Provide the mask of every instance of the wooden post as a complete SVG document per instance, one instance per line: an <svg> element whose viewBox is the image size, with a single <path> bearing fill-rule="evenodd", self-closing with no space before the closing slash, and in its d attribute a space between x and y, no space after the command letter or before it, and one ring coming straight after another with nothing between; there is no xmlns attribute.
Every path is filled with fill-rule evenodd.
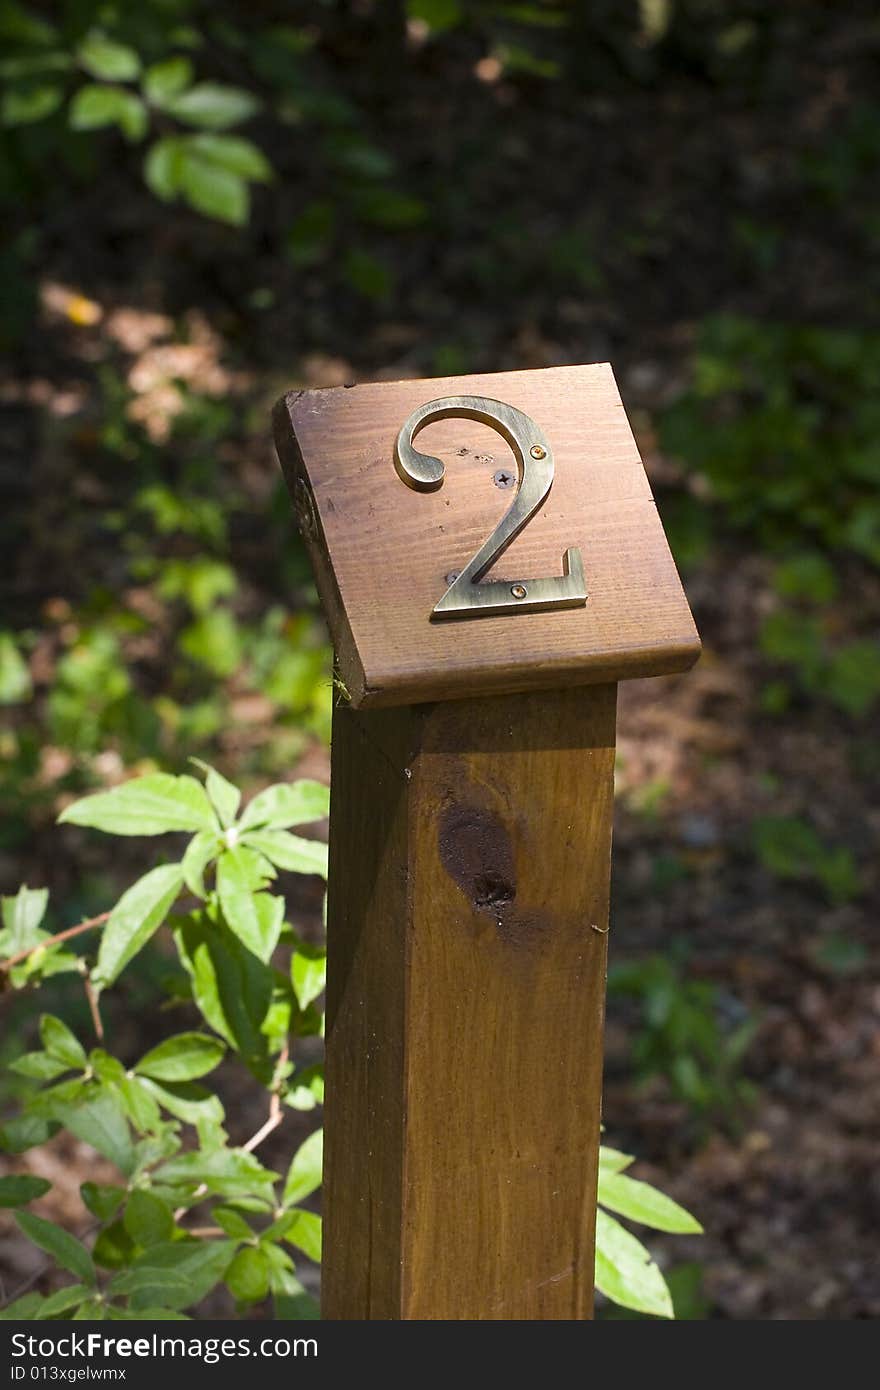
<svg viewBox="0 0 880 1390"><path fill-rule="evenodd" d="M700 647L610 370L599 366L292 393L276 411L276 439L335 642L344 697L334 713L331 800L323 1316L344 1319L566 1319L591 1317L613 786L616 683L622 677L685 669ZM445 484L428 492L405 486L394 439L413 411L435 398L507 404L540 426L556 461L552 490L504 551L501 594L536 595L534 575L558 575L563 551L581 549L588 597L577 605L432 619L434 606L514 498L511 451L479 411L433 416L419 444L449 464Z"/></svg>

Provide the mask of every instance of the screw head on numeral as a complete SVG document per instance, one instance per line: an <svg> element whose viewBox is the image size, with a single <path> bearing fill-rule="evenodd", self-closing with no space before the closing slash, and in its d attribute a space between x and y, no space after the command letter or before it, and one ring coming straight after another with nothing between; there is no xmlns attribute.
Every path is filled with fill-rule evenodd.
<svg viewBox="0 0 880 1390"><path fill-rule="evenodd" d="M512 596L517 599L523 599L527 597L528 590L525 585L518 583L511 586L510 591Z"/></svg>

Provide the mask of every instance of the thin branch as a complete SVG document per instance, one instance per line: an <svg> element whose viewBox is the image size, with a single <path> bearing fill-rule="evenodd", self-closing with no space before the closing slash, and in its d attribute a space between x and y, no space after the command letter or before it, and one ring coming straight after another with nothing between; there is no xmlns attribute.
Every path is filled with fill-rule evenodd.
<svg viewBox="0 0 880 1390"><path fill-rule="evenodd" d="M250 1139L240 1146L244 1152L251 1153L276 1129L282 1124L284 1118L278 1086L281 1080L281 1072L289 1057L289 1042L285 1042L278 1060L272 1082L274 1089L271 1095L268 1118L260 1128ZM194 1191L193 1200L203 1197L207 1191L207 1185L203 1183ZM174 1211L175 1220L180 1220L189 1208L183 1206Z"/></svg>
<svg viewBox="0 0 880 1390"><path fill-rule="evenodd" d="M96 1035L99 1041L104 1042L104 1030L100 1012L98 994L94 987L88 974L83 974L83 983Z"/></svg>
<svg viewBox="0 0 880 1390"><path fill-rule="evenodd" d="M112 910L98 915L40 941L35 945L17 953L0 963L0 972L8 973L12 967L24 960L38 950L44 950L55 944L68 940L96 927L104 925L112 916ZM176 907L182 902L197 901L192 894L184 894L172 904L172 908Z"/></svg>
<svg viewBox="0 0 880 1390"><path fill-rule="evenodd" d="M283 1116L279 1113L277 1114L271 1114L267 1120L257 1133L248 1141L242 1147L243 1151L250 1153L254 1151L265 1139L271 1133L282 1124Z"/></svg>
<svg viewBox="0 0 880 1390"><path fill-rule="evenodd" d="M27 958L37 950L46 949L55 944L75 937L107 922L112 914L108 911L78 924L37 943L36 945L19 952L0 963L0 971L7 972L14 966Z"/></svg>

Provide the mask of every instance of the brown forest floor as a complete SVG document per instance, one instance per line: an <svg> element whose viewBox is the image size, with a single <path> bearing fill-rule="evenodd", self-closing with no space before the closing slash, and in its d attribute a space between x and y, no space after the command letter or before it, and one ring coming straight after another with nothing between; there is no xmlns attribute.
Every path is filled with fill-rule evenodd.
<svg viewBox="0 0 880 1390"><path fill-rule="evenodd" d="M832 213L804 202L795 174L799 159L833 130L872 77L862 24L840 18L824 51L795 47L760 95L686 79L571 98L562 88L490 86L426 61L380 116L383 142L443 206L443 234L390 237L385 252L397 271L395 294L382 305L367 304L320 268L297 276L280 256L266 209L248 239L160 207L115 176L46 215L44 281L74 287L104 307L104 327L73 329L45 311L4 391L14 408L4 429L20 511L32 540L17 569L16 600L35 612L49 593L66 593L78 556L64 547L65 517L84 506L69 453L58 458L40 403L67 391L77 409L94 410L95 359L108 354L130 366L142 350L108 340L113 309L178 316L197 308L212 326L206 361L253 408L257 422L282 387L438 373L438 347L453 344L473 371L611 359L662 505L682 477L658 451L652 423L684 381L698 321L721 310L831 324L863 323L879 283L845 205ZM746 540L726 539L686 581L706 653L687 677L630 684L621 692L619 733L621 797L615 835L612 962L688 944L690 977L712 981L760 1020L745 1066L758 1098L738 1123L717 1123L701 1142L684 1110L658 1086L636 1089L627 1052L634 1017L617 999L609 1004L605 1120L608 1142L639 1154L637 1173L656 1180L701 1217L704 1238L652 1238L665 1263L699 1261L710 1315L738 1319L844 1319L880 1316L880 1273L876 1235L880 1204L880 946L874 933L878 903L876 778L858 755L854 727L824 704L798 701L782 719L761 713L756 629L768 606L770 561ZM820 832L853 848L862 870L862 892L845 907L829 908L806 883L780 883L757 864L747 843L750 822L758 813L803 814L806 807ZM66 890L78 873L48 823L42 823L19 863L0 862L5 890L23 878ZM276 467L261 423L232 448L222 468L253 496L257 519ZM744 261L732 228L743 216L778 225L784 251L768 269ZM865 944L869 963L852 974L834 974L815 964L814 943L832 927ZM543 263L547 237L571 226L583 230L597 267L594 277ZM84 1151L49 1154L62 1195L95 1171ZM237 538L238 558L260 596L259 529ZM2 1266L12 1287L29 1268L30 1253L11 1239ZM637 788L663 783L659 813L639 811ZM685 867L681 877L658 887L654 866L671 855ZM265 1159L282 1163L293 1141L286 1129L266 1146ZM260 312L248 306L257 286L271 286L276 304ZM486 253L500 262L494 279L480 270ZM313 750L307 771L327 770L322 751ZM242 1135L261 1119L238 1113ZM878 612L877 591L859 596ZM513 269L503 272L505 236ZM296 206L295 188L278 193Z"/></svg>

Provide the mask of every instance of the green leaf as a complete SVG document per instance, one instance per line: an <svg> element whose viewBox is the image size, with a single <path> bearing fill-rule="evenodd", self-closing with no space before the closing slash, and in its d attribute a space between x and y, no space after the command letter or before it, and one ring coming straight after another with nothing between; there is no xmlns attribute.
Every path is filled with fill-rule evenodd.
<svg viewBox="0 0 880 1390"><path fill-rule="evenodd" d="M299 941L291 959L291 981L300 1009L304 1011L324 990L326 982L326 952L323 948Z"/></svg>
<svg viewBox="0 0 880 1390"><path fill-rule="evenodd" d="M190 1124L209 1122L220 1124L224 1118L224 1110L220 1099L211 1091L204 1087L191 1083L170 1083L163 1086L148 1078L143 1078L141 1083L143 1087L147 1088L161 1106L175 1116Z"/></svg>
<svg viewBox="0 0 880 1390"><path fill-rule="evenodd" d="M87 1059L85 1051L67 1025L53 1015L43 1014L40 1020L40 1035L46 1052L70 1069L86 1069Z"/></svg>
<svg viewBox="0 0 880 1390"><path fill-rule="evenodd" d="M31 78L9 84L3 92L0 102L0 125L7 128L34 123L44 119L58 109L63 99L63 88L49 81Z"/></svg>
<svg viewBox="0 0 880 1390"><path fill-rule="evenodd" d="M124 1112L137 1132L143 1134L155 1132L161 1128L162 1122L158 1105L154 1096L145 1086L141 1078L131 1078L126 1075L116 1083L115 1089L120 1098Z"/></svg>
<svg viewBox="0 0 880 1390"><path fill-rule="evenodd" d="M159 106L178 96L191 84L193 76L192 64L188 58L181 56L176 56L150 66L145 72L142 85L144 94L147 100Z"/></svg>
<svg viewBox="0 0 880 1390"><path fill-rule="evenodd" d="M147 1053L136 1065L135 1071L157 1080L175 1082L191 1080L204 1075L213 1070L221 1062L226 1046L217 1038L203 1033L189 1032L169 1038Z"/></svg>
<svg viewBox="0 0 880 1390"><path fill-rule="evenodd" d="M203 81L165 102L164 109L178 119L186 123L212 130L222 130L247 120L259 109L260 103L251 93L239 88Z"/></svg>
<svg viewBox="0 0 880 1390"><path fill-rule="evenodd" d="M262 1025L270 1006L275 982L272 971L243 946L224 924L212 921L208 912L190 915L174 935L180 958L190 977L195 1001L208 1024L239 1052L249 1067L268 1082L272 1066Z"/></svg>
<svg viewBox="0 0 880 1390"><path fill-rule="evenodd" d="M287 783L273 785L258 793L246 807L240 823L241 832L255 828L282 829L314 822L326 818L329 813L329 789L323 784L309 780L300 780L291 784Z"/></svg>
<svg viewBox="0 0 880 1390"><path fill-rule="evenodd" d="M403 230L425 223L429 215L429 209L423 201L410 195L379 185L357 188L355 196L355 208L358 216L366 222L392 230Z"/></svg>
<svg viewBox="0 0 880 1390"><path fill-rule="evenodd" d="M107 1185L99 1185L92 1182L85 1182L80 1187L80 1194L87 1209L102 1222L110 1221L126 1196L126 1188Z"/></svg>
<svg viewBox="0 0 880 1390"><path fill-rule="evenodd" d="M387 300L391 293L393 281L389 268L376 256L361 248L353 247L342 258L341 267L345 278L352 287L367 298L379 303Z"/></svg>
<svg viewBox="0 0 880 1390"><path fill-rule="evenodd" d="M98 987L103 988L113 983L125 967L147 942L164 921L180 891L183 881L182 867L178 864L160 866L147 873L126 891L115 907L103 932L97 962L91 976Z"/></svg>
<svg viewBox="0 0 880 1390"><path fill-rule="evenodd" d="M127 1321L131 1320L160 1321L172 1320L185 1321L191 1320L186 1314L161 1306L140 1308L136 1310L131 1308L118 1309L107 1305L107 1315L110 1320L116 1320Z"/></svg>
<svg viewBox="0 0 880 1390"><path fill-rule="evenodd" d="M248 207L248 189L243 180L202 157L191 148L191 140L180 141L179 189L197 211L239 225L247 221ZM241 662L242 648L239 630L234 616L228 607L218 606L201 615L180 633L179 648L192 660L223 679L233 674Z"/></svg>
<svg viewBox="0 0 880 1390"><path fill-rule="evenodd" d="M462 6L459 0L407 0L406 10L409 17L420 20L433 32L441 32L455 27L462 22Z"/></svg>
<svg viewBox="0 0 880 1390"><path fill-rule="evenodd" d="M684 1208L646 1182L635 1180L619 1172L611 1172L600 1167L599 1177L598 1200L603 1206L624 1216L658 1230L681 1234L701 1233L703 1228Z"/></svg>
<svg viewBox="0 0 880 1390"><path fill-rule="evenodd" d="M60 1122L77 1137L89 1144L113 1163L125 1174L131 1171L134 1157L128 1123L119 1101L108 1090L104 1090L94 1098L81 1104L55 1105L53 1112Z"/></svg>
<svg viewBox="0 0 880 1390"><path fill-rule="evenodd" d="M85 1300L94 1296L94 1288L84 1284L74 1284L63 1288L48 1296L34 1316L39 1320L47 1320L56 1318L61 1314L81 1304Z"/></svg>
<svg viewBox="0 0 880 1390"><path fill-rule="evenodd" d="M242 837L242 842L259 851L280 869L306 874L317 874L326 879L328 870L328 849L325 843L304 838L283 830L259 830L246 832Z"/></svg>
<svg viewBox="0 0 880 1390"><path fill-rule="evenodd" d="M147 836L173 832L211 830L215 829L215 820L205 789L196 779L188 775L178 776L162 773L154 773L127 781L107 792L98 793L76 801L66 808L58 818L59 822L86 826L117 835Z"/></svg>
<svg viewBox="0 0 880 1390"><path fill-rule="evenodd" d="M139 141L144 137L149 124L147 111L141 99L135 94L123 88L88 84L79 89L71 101L69 111L69 123L72 129L83 131L116 125L130 141Z"/></svg>
<svg viewBox="0 0 880 1390"><path fill-rule="evenodd" d="M70 1069L68 1065L51 1057L47 1053L34 1051L21 1056L9 1065L9 1070L28 1077L40 1080L52 1080Z"/></svg>
<svg viewBox="0 0 880 1390"><path fill-rule="evenodd" d="M32 693L32 684L28 666L19 651L13 636L7 632L0 632L0 705L14 704L28 700ZM5 117L5 107L0 123L5 125L10 123Z"/></svg>
<svg viewBox="0 0 880 1390"><path fill-rule="evenodd" d="M96 1264L105 1269L120 1269L128 1265L135 1253L135 1245L120 1219L100 1231L93 1248L93 1256Z"/></svg>
<svg viewBox="0 0 880 1390"><path fill-rule="evenodd" d="M867 639L849 643L838 649L831 658L825 679L824 689L828 697L846 713L856 718L862 718L871 712L880 697L880 648L875 640Z"/></svg>
<svg viewBox="0 0 880 1390"><path fill-rule="evenodd" d="M127 46L110 39L97 30L92 30L86 37L77 50L80 64L94 76L108 81L125 81L134 79L139 75L141 68L140 58L134 50Z"/></svg>
<svg viewBox="0 0 880 1390"><path fill-rule="evenodd" d="M8 1121L0 1127L0 1146L4 1151L17 1154L45 1143L58 1129L58 1124L44 1115L32 1114L23 1114Z"/></svg>
<svg viewBox="0 0 880 1390"><path fill-rule="evenodd" d="M36 1318L44 1301L38 1293L29 1293L0 1309L0 1320L14 1320L29 1321Z"/></svg>
<svg viewBox="0 0 880 1390"><path fill-rule="evenodd" d="M170 201L180 192L182 173L182 141L175 137L164 137L155 142L150 148L144 161L144 178L151 191L163 201Z"/></svg>
<svg viewBox="0 0 880 1390"><path fill-rule="evenodd" d="M169 1308L177 1312L202 1300L222 1278L235 1250L235 1243L229 1240L176 1240L152 1246L136 1259L132 1265L114 1277L109 1286L111 1294L129 1294L134 1309L142 1311L150 1307Z"/></svg>
<svg viewBox="0 0 880 1390"><path fill-rule="evenodd" d="M316 1320L320 1318L320 1310L318 1305L293 1273L292 1268L282 1267L273 1267L270 1276L270 1285L274 1298L274 1311L277 1320Z"/></svg>
<svg viewBox="0 0 880 1390"><path fill-rule="evenodd" d="M203 159L213 163L247 180L267 183L273 176L272 168L262 151L250 141L241 137L222 134L201 134L187 137L186 148Z"/></svg>
<svg viewBox="0 0 880 1390"><path fill-rule="evenodd" d="M821 859L824 852L822 842L811 826L806 822L792 817L766 816L757 818L753 823L752 828L756 849L763 865L773 873L786 878L796 878L808 875Z"/></svg>
<svg viewBox="0 0 880 1390"><path fill-rule="evenodd" d="M600 1209L597 1213L595 1279L596 1287L607 1297L619 1305L656 1316L672 1318L674 1314L669 1290L659 1268L643 1245L619 1223Z"/></svg>
<svg viewBox="0 0 880 1390"><path fill-rule="evenodd" d="M299 1148L292 1161L286 1178L282 1199L284 1206L291 1206L305 1199L321 1185L323 1157L323 1130L319 1129L309 1136Z"/></svg>
<svg viewBox="0 0 880 1390"><path fill-rule="evenodd" d="M298 1210L298 1220L285 1237L287 1241L301 1250L311 1259L316 1262L321 1262L321 1235L322 1225L320 1217L310 1211Z"/></svg>
<svg viewBox="0 0 880 1390"><path fill-rule="evenodd" d="M336 218L336 209L331 201L315 200L307 204L294 221L287 236L286 245L287 254L296 267L307 268L320 262L328 254L332 240Z"/></svg>
<svg viewBox="0 0 880 1390"><path fill-rule="evenodd" d="M0 1178L0 1207L12 1207L21 1206L44 1195L51 1187L51 1183L45 1179L29 1175L12 1175Z"/></svg>
<svg viewBox="0 0 880 1390"><path fill-rule="evenodd" d="M226 1271L225 1282L235 1298L242 1303L255 1303L265 1298L269 1291L269 1267L267 1259L261 1250L253 1247L247 1247L238 1251Z"/></svg>
<svg viewBox="0 0 880 1390"><path fill-rule="evenodd" d="M292 1084L284 1094L284 1103L301 1111L313 1110L317 1104L324 1104L324 1081L322 1064L314 1064L297 1072Z"/></svg>
<svg viewBox="0 0 880 1390"><path fill-rule="evenodd" d="M599 1150L599 1171L619 1172L628 1167L635 1161L634 1156L625 1154L615 1149L602 1145Z"/></svg>
<svg viewBox="0 0 880 1390"><path fill-rule="evenodd" d="M49 894L48 889L31 889L22 884L15 897L2 897L2 918L4 929L2 936L2 947L4 954L13 955L36 946L44 939L46 934L38 929L48 906Z"/></svg>
<svg viewBox="0 0 880 1390"><path fill-rule="evenodd" d="M138 1189L131 1194L123 1218L123 1224L127 1233L137 1245L144 1247L153 1246L170 1239L174 1228L174 1218L171 1206L154 1193L146 1190Z"/></svg>
<svg viewBox="0 0 880 1390"><path fill-rule="evenodd" d="M212 1218L227 1234L236 1239L252 1240L254 1236L253 1230L241 1214L233 1208L219 1205L212 1210Z"/></svg>
<svg viewBox="0 0 880 1390"><path fill-rule="evenodd" d="M247 182L239 176L184 149L181 156L180 188L187 201L195 211L235 226L244 226L249 219L250 197ZM240 658L240 644L234 619L227 609L218 608L198 620L181 634L181 647L189 655L217 676L226 677L236 671Z"/></svg>
<svg viewBox="0 0 880 1390"><path fill-rule="evenodd" d="M93 1261L87 1250L74 1237L57 1225L27 1212L16 1212L15 1218L19 1226L32 1242L54 1258L57 1263L72 1273L84 1283L95 1285L97 1277Z"/></svg>
<svg viewBox="0 0 880 1390"><path fill-rule="evenodd" d="M213 767L198 760L194 760L206 771L206 790L222 827L227 828L232 825L235 819L241 799L241 792Z"/></svg>
<svg viewBox="0 0 880 1390"><path fill-rule="evenodd" d="M198 1187L204 1184L208 1191L227 1198L260 1194L271 1198L273 1184L279 1175L264 1168L257 1158L241 1149L220 1148L212 1152L198 1151L179 1154L156 1171L153 1179L162 1185Z"/></svg>
<svg viewBox="0 0 880 1390"><path fill-rule="evenodd" d="M247 948L262 961L268 961L277 942L283 916L283 901L258 892L274 876L274 871L263 857L245 846L238 845L220 856L217 867L217 891L224 918L230 929ZM280 916L277 906L281 904Z"/></svg>
<svg viewBox="0 0 880 1390"><path fill-rule="evenodd" d="M222 846L216 833L203 831L192 838L181 861L181 868L186 886L194 896L204 899L206 895L204 880L204 872L209 863L220 853Z"/></svg>
<svg viewBox="0 0 880 1390"><path fill-rule="evenodd" d="M102 1298L94 1298L81 1304L73 1314L71 1320L87 1320L92 1321L105 1320L109 1314Z"/></svg>
<svg viewBox="0 0 880 1390"><path fill-rule="evenodd" d="M320 1320L320 1305L299 1281L294 1278L290 1281L295 1287L295 1291L288 1293L275 1293L273 1301L275 1320Z"/></svg>

